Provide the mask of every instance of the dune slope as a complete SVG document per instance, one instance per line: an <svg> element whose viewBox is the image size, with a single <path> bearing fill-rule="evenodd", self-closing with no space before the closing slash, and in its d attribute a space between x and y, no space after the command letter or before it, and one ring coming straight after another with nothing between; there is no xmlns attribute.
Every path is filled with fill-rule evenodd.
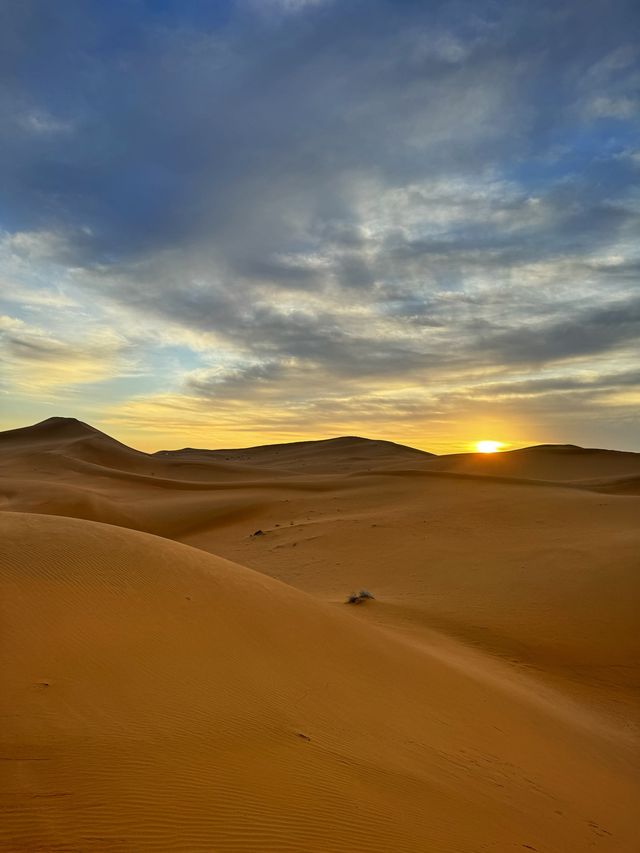
<svg viewBox="0 0 640 853"><path fill-rule="evenodd" d="M247 565L327 601L338 601L359 586L369 586L378 597L377 607L359 616L416 638L437 630L525 667L601 708L605 706L629 728L637 728L640 681L637 605L640 595L637 475L632 474L640 455L588 450L567 446L532 448L480 459L477 454L436 458L389 443L353 438L253 448L246 451L184 451L150 456L127 448L85 424L69 419L53 419L35 426L0 434L0 507L5 510L54 514L105 522L178 540ZM467 469L482 463L485 473L426 469L450 465L454 459ZM561 476L578 477L572 483L544 481L553 463ZM623 465L631 472L626 477L601 476Z"/></svg>
<svg viewBox="0 0 640 853"><path fill-rule="evenodd" d="M636 453L582 447L571 445L540 445L516 450L490 454L476 453L451 454L432 458L424 465L428 470L452 472L478 476L515 477L556 482L579 482L596 478L612 478L628 475L640 475L640 454Z"/></svg>
<svg viewBox="0 0 640 853"><path fill-rule="evenodd" d="M3 679L0 848L5 850L312 851L546 851L634 851L631 804L638 791L623 737L567 705L562 714L531 699L477 661L450 663L445 650L419 648L359 620L352 609L324 604L275 580L185 546L140 533L86 521L4 512L0 517L2 539Z"/></svg>
<svg viewBox="0 0 640 853"><path fill-rule="evenodd" d="M390 466L420 464L435 457L431 454L414 448L383 440L373 440L356 436L344 436L338 438L310 441L292 442L285 444L267 445L238 449L217 450L213 451L189 448L176 451L161 451L153 455L164 460L213 462L218 461L231 462L263 468L274 471L321 474L337 474L383 468Z"/></svg>

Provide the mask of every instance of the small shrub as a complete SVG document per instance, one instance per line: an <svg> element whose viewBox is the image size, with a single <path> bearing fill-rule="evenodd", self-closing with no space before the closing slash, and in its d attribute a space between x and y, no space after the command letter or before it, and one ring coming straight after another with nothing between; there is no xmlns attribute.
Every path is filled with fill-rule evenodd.
<svg viewBox="0 0 640 853"><path fill-rule="evenodd" d="M362 590L358 593L353 593L349 595L345 603L349 604L358 605L362 603L367 600L374 599L374 597L368 590Z"/></svg>

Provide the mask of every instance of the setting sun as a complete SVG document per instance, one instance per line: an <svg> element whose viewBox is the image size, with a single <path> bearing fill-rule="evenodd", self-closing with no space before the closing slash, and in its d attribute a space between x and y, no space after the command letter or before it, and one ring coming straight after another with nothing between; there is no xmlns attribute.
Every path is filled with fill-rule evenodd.
<svg viewBox="0 0 640 853"><path fill-rule="evenodd" d="M501 442L489 440L483 440L476 443L476 448L478 452L483 453L494 453L498 451L504 444Z"/></svg>

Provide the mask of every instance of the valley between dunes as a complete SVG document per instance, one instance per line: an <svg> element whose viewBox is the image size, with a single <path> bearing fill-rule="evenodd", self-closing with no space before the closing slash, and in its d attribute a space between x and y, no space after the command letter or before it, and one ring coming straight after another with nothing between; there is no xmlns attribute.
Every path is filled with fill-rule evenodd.
<svg viewBox="0 0 640 853"><path fill-rule="evenodd" d="M76 420L57 418L0 434L1 607L0 851L176 851L436 853L585 852L638 853L639 736L640 454L546 445L502 454L435 456L388 442L349 438L227 451L188 450L143 454ZM345 606L346 595L366 587L376 598L359 606Z"/></svg>

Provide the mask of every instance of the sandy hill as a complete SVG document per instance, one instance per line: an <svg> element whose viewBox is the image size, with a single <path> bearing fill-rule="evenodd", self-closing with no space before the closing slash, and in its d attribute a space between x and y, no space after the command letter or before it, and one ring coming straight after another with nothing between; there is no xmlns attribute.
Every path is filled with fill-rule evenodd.
<svg viewBox="0 0 640 853"><path fill-rule="evenodd" d="M425 647L362 621L360 609L325 604L257 572L167 540L87 521L8 513L0 516L3 620L2 668L1 803L0 845L6 850L299 851L350 851L471 853L479 850L592 851L632 852L637 841L630 807L637 791L625 735L560 695L541 689L493 660L436 639Z"/></svg>
<svg viewBox="0 0 640 853"><path fill-rule="evenodd" d="M389 443L352 438L232 451L188 451L142 454L75 420L57 419L0 434L0 501L4 561L2 695L6 697L0 850L49 850L392 851L636 851L628 819L638 795L640 660L637 603L640 599L639 455L546 446L501 454L436 457ZM344 606L345 595L365 586L377 599L358 608Z"/></svg>
<svg viewBox="0 0 640 853"><path fill-rule="evenodd" d="M214 460L222 459L238 463L297 472L320 473L343 473L419 462L431 458L432 454L389 441L375 440L354 436L346 436L331 439L259 446L242 449L211 451L188 448L177 451L161 451L156 455L164 458Z"/></svg>
<svg viewBox="0 0 640 853"><path fill-rule="evenodd" d="M354 436L234 449L212 450L193 448L147 454L129 447L87 424L72 418L53 417L32 426L0 432L0 471L3 465L15 466L22 459L27 473L37 463L41 468L60 469L60 465L82 469L82 463L119 471L174 480L199 481L262 477L266 468L270 476L300 474L333 475L366 472L405 470L578 483L606 489L609 479L613 490L624 480L628 481L627 490L635 488L631 481L640 476L640 453L584 448L572 445L543 445L492 454L470 453L439 456L397 443Z"/></svg>
<svg viewBox="0 0 640 853"><path fill-rule="evenodd" d="M14 459L22 458L26 463L41 462L48 457L59 456L119 468L124 470L135 469L137 465L144 465L148 455L128 447L84 422L71 418L53 417L29 427L0 432L0 460L6 461L8 454L13 454Z"/></svg>
<svg viewBox="0 0 640 853"><path fill-rule="evenodd" d="M513 478L425 471L424 466L452 459L426 456L418 466L377 466L335 473L336 459L364 445L384 459L398 451L396 445L352 439L294 444L289 450L319 460L326 451L328 471L286 472L273 465L268 447L256 449L269 463L218 461L191 461L141 454L76 421L58 420L0 435L0 506L6 510L54 514L104 522L175 539L240 562L329 601L339 600L359 585L372 587L382 597L375 617L404 631L441 630L572 685L589 685L602 698L617 690L615 704L628 703L640 680L636 604L640 596L636 559L640 544L635 478L615 479L618 495L601 494L611 488L611 479L597 480L588 491L565 484ZM590 476L601 455L634 459L638 455L535 448L499 456L531 462L541 454L585 460L581 473ZM82 460L88 440L103 449L102 465ZM24 452L24 443L34 433L40 449L46 435L47 451ZM153 466L151 473L132 471L130 454ZM498 455L479 460L472 453L469 464L501 465ZM275 446L273 455L289 453L287 447Z"/></svg>
<svg viewBox="0 0 640 853"><path fill-rule="evenodd" d="M630 495L640 496L640 475L634 476L609 477L592 480L583 481L581 485L591 490L609 494Z"/></svg>
<svg viewBox="0 0 640 853"><path fill-rule="evenodd" d="M57 445L63 443L69 443L84 439L88 437L103 436L113 443L118 443L95 428L74 418L58 417L50 417L44 421L25 427L0 432L0 447L15 446L13 447L30 446L44 443Z"/></svg>
<svg viewBox="0 0 640 853"><path fill-rule="evenodd" d="M640 476L640 453L584 448L572 445L540 445L527 448L490 454L473 453L444 455L430 460L427 466L430 471L441 471L475 475L527 478L554 481L577 481L607 478L616 478L633 474Z"/></svg>
<svg viewBox="0 0 640 853"><path fill-rule="evenodd" d="M175 480L183 479L188 481L229 477L254 476L248 466L239 467L210 459L203 466L198 460L189 458L163 459L160 466L156 456L133 449L89 425L72 418L54 417L28 427L0 432L0 471L7 463L14 468L22 462L22 473L27 474L31 471L48 471L53 474L65 470L71 470L109 476L112 471L154 477L166 476Z"/></svg>

